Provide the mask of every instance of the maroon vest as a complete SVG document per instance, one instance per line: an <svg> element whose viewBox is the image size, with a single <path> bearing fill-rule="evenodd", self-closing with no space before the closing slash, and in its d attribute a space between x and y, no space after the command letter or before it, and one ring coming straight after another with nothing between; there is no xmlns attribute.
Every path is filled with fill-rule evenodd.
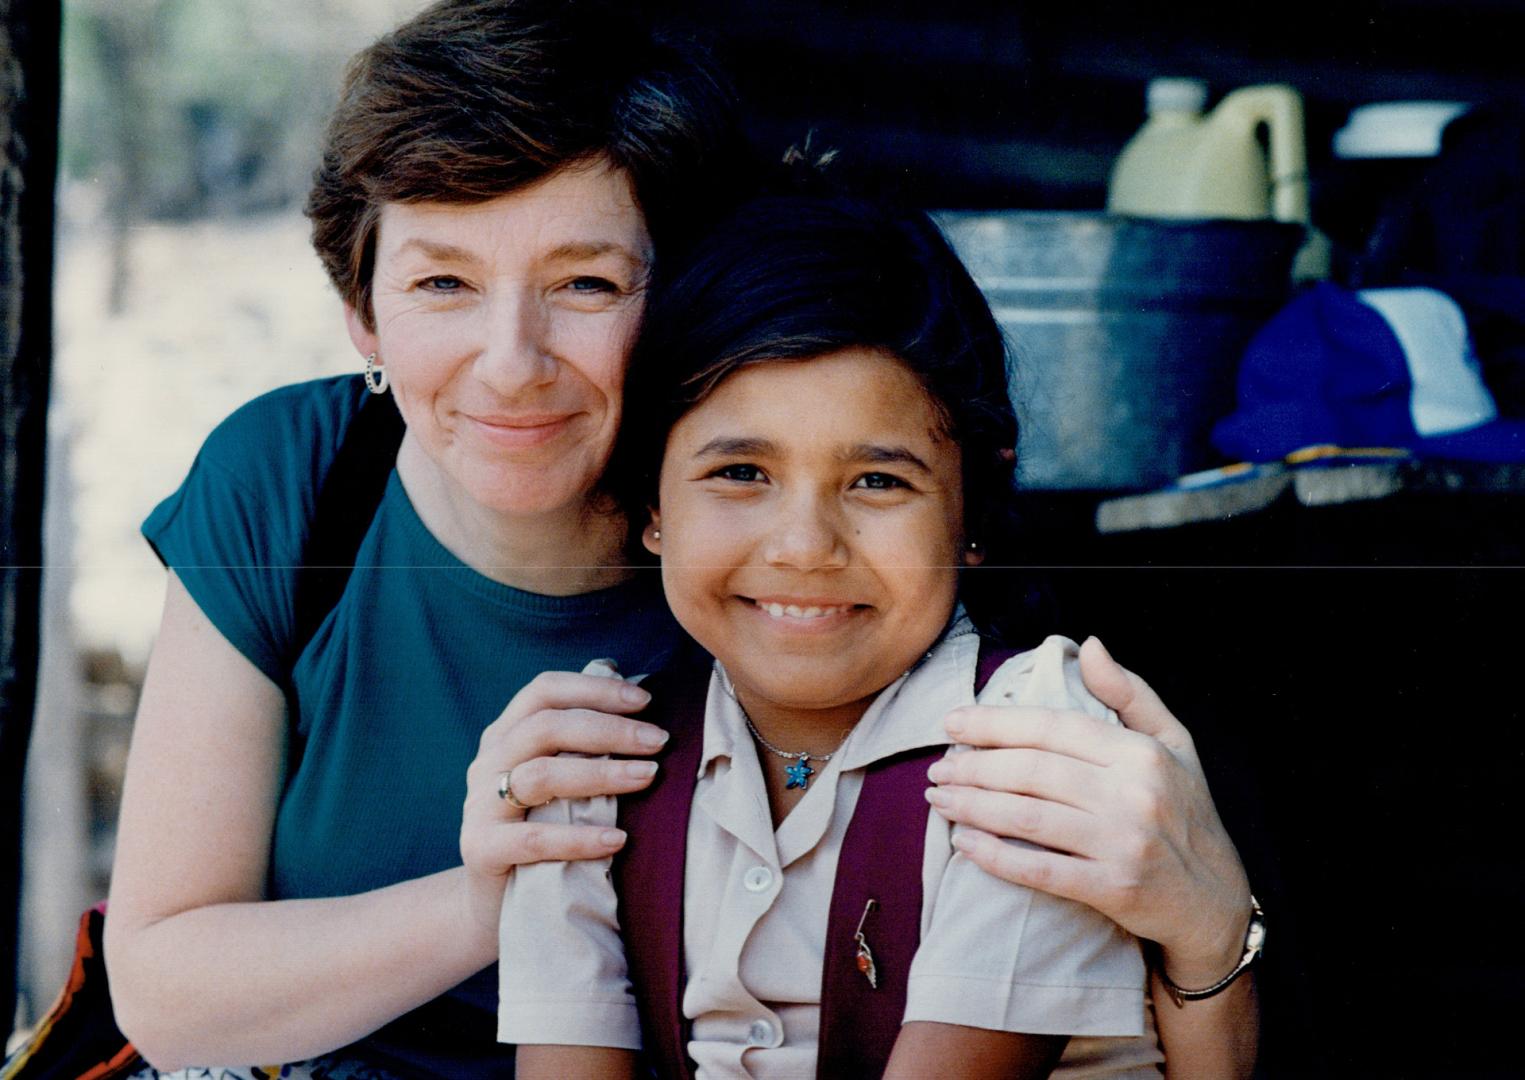
<svg viewBox="0 0 1525 1080"><path fill-rule="evenodd" d="M928 809L924 796L927 769L946 752L944 746L905 752L869 765L839 856L825 939L817 1078L881 1076L905 1015L907 976L920 936L923 844L904 841L924 835ZM641 716L671 732L656 780L646 791L619 798L619 823L630 839L614 861L613 880L619 899L618 916L642 1026L645 1055L658 1077L691 1080L696 1070L687 1053L690 1026L680 1008L686 979L683 963L683 906L686 833L702 752L704 708L712 665L709 656L692 656L645 683L654 699ZM863 927L873 955L878 985L875 989L858 966L855 933L870 898L876 902ZM976 693L1014 651L991 647L982 640L975 682Z"/></svg>

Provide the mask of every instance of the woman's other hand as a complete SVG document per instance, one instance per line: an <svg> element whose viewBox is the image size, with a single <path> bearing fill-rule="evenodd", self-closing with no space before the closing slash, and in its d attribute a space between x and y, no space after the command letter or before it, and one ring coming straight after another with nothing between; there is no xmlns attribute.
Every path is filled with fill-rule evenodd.
<svg viewBox="0 0 1525 1080"><path fill-rule="evenodd" d="M1240 960L1249 913L1249 887L1242 863L1216 811L1191 736L1143 680L1117 664L1094 637L1080 649L1081 673L1089 690L1118 713L1125 727L1102 726L1082 712L1028 707L969 707L947 717L950 736L982 750L951 756L932 768L932 778L940 785L927 796L944 816L971 828L955 840L974 862L998 877L1090 905L1137 936L1160 943L1168 976L1180 987L1200 987L1216 982ZM1004 843L998 837L1021 838L1049 851Z"/></svg>
<svg viewBox="0 0 1525 1080"><path fill-rule="evenodd" d="M651 696L638 686L616 678L566 672L546 672L529 682L481 736L477 756L469 767L460 841L466 876L470 919L482 932L496 937L501 903L508 876L515 865L551 860L574 860L607 857L624 845L624 834L616 829L525 821L527 812L499 793L504 774L508 774L512 798L527 808L555 799L613 795L639 790L649 785L657 767L653 762L557 755L570 752L591 755L650 755L666 744L666 731L628 716L646 706Z"/></svg>

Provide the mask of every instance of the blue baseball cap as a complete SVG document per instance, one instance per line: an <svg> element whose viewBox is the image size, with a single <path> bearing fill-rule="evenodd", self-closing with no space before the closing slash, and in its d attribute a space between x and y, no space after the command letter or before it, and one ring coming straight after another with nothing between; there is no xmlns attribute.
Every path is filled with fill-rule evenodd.
<svg viewBox="0 0 1525 1080"><path fill-rule="evenodd" d="M1303 293L1275 315L1247 346L1238 375L1238 409L1214 427L1213 444L1237 461L1274 461L1310 444L1403 448L1420 457L1485 462L1525 462L1525 419L1500 419L1494 399L1484 383L1462 310L1447 294L1430 288L1395 288L1354 291L1323 282Z"/></svg>

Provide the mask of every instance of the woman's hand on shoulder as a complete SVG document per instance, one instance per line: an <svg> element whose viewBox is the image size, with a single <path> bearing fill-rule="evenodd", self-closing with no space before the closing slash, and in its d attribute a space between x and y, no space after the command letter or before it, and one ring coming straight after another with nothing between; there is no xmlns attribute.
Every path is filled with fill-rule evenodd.
<svg viewBox="0 0 1525 1080"><path fill-rule="evenodd" d="M1179 986L1208 985L1233 966L1240 954L1249 911L1249 887L1243 866L1213 804L1192 738L1144 681L1117 664L1094 637L1081 648L1081 671L1088 690L1118 713L1125 727L1103 726L1081 711L1026 707L970 707L949 715L948 730L956 740L982 749L950 756L932 769L939 786L928 797L943 816L968 827L954 841L976 863L997 877L1088 904L1137 936L1160 943L1169 974ZM1027 840L1049 851L1004 843L999 836Z"/></svg>
<svg viewBox="0 0 1525 1080"><path fill-rule="evenodd" d="M628 793L649 786L657 765L651 762L601 758L596 755L651 755L666 745L666 731L632 717L651 699L646 690L620 679L568 672L545 672L530 681L481 736L477 755L468 769L460 842L469 890L470 917L481 930L496 934L503 893L510 871L518 864L608 857L623 845L625 837L619 829L526 821L527 809L557 798L580 798ZM587 754L593 757L561 757L563 753Z"/></svg>

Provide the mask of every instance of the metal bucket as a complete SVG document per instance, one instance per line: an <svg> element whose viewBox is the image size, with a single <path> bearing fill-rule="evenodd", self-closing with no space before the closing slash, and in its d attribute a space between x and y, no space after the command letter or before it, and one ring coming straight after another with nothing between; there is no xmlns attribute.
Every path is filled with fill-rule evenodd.
<svg viewBox="0 0 1525 1080"><path fill-rule="evenodd" d="M1019 483L1026 488L1136 490L1161 487L1183 474L1219 463L1208 441L1212 425L1233 409L1237 364L1249 337L1287 300L1291 264L1304 235L1302 226L1265 221L1158 222L1083 211L938 212L936 219L986 295L1011 345L1014 367L1012 392L1022 430L1018 456Z"/></svg>

